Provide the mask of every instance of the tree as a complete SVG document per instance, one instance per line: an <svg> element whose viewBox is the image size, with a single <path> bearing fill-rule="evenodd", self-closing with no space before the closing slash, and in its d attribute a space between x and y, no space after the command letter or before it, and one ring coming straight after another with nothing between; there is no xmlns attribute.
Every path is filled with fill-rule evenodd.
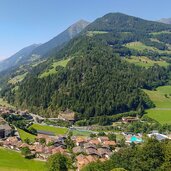
<svg viewBox="0 0 171 171"><path fill-rule="evenodd" d="M108 134L108 136L109 140L114 141L116 141L116 135L112 133Z"/></svg>
<svg viewBox="0 0 171 171"><path fill-rule="evenodd" d="M24 139L24 142L28 144L30 144L30 142L31 142L29 138L25 138L27 139Z"/></svg>
<svg viewBox="0 0 171 171"><path fill-rule="evenodd" d="M53 155L48 158L47 165L48 171L68 171L68 160L64 155L60 154L55 154Z"/></svg>
<svg viewBox="0 0 171 171"><path fill-rule="evenodd" d="M24 147L22 148L21 149L21 154L25 156L26 158L31 155L31 151L30 150L28 147Z"/></svg>
<svg viewBox="0 0 171 171"><path fill-rule="evenodd" d="M45 138L40 138L39 142L41 143L39 144L45 144L46 142Z"/></svg>

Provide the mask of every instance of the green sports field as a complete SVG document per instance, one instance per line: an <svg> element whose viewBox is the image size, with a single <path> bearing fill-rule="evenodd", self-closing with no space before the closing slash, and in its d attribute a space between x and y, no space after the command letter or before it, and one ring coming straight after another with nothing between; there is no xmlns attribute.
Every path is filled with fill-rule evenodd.
<svg viewBox="0 0 171 171"><path fill-rule="evenodd" d="M45 171L46 169L46 167L45 162L36 161L32 160L24 159L26 158L22 157L20 153L5 149L0 148L0 171Z"/></svg>
<svg viewBox="0 0 171 171"><path fill-rule="evenodd" d="M147 115L162 124L171 124L171 86L160 86L162 87L158 87L156 91L143 90L149 95L149 96L152 101L153 101L156 106L156 108L148 110L147 111Z"/></svg>
<svg viewBox="0 0 171 171"><path fill-rule="evenodd" d="M44 131L52 132L56 135L63 135L67 133L68 129L67 128L55 127L46 125L34 124L30 127L36 128L34 129Z"/></svg>

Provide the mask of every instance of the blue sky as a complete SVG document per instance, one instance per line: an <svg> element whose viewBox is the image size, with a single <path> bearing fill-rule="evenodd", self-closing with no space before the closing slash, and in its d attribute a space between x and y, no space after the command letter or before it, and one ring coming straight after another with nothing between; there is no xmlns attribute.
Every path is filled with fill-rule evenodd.
<svg viewBox="0 0 171 171"><path fill-rule="evenodd" d="M170 11L171 4L171 0L105 0L0 0L0 60L8 57L16 52L22 48L34 43L42 43L52 38L61 32L69 26L75 22L81 19L92 21L110 12L120 12L139 17L151 20L157 20L161 18L166 18L171 17L171 9Z"/></svg>

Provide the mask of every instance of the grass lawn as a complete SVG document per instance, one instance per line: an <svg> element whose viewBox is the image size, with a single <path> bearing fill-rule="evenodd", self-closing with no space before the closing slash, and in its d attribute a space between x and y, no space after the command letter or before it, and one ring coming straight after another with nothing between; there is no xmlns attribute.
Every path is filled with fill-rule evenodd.
<svg viewBox="0 0 171 171"><path fill-rule="evenodd" d="M158 87L156 91L155 91L144 90L149 96L152 101L153 101L156 106L156 108L148 110L147 111L147 115L162 124L171 124L171 92L171 86L160 86L162 87ZM165 96L166 94L167 96L167 97Z"/></svg>
<svg viewBox="0 0 171 171"><path fill-rule="evenodd" d="M5 149L0 148L0 170L3 171L44 171L46 170L45 163L43 162L31 160L26 159L22 157L20 153Z"/></svg>
<svg viewBox="0 0 171 171"><path fill-rule="evenodd" d="M144 90L149 96L152 101L153 101L157 108L171 108L171 86L160 86L162 87L158 87L157 90L158 91L154 91ZM167 97L165 97L165 94L167 94Z"/></svg>
<svg viewBox="0 0 171 171"><path fill-rule="evenodd" d="M74 130L72 131L74 136L88 136L89 137L91 133L90 131L84 131Z"/></svg>
<svg viewBox="0 0 171 171"><path fill-rule="evenodd" d="M47 71L46 71L40 75L40 78L47 77L49 75L57 73L56 68L58 66L66 67L67 64L70 60L70 58L67 59L59 61L53 63L52 68Z"/></svg>
<svg viewBox="0 0 171 171"><path fill-rule="evenodd" d="M157 64L161 66L165 66L163 67L170 65L165 61L163 60L159 61L155 61L148 58L144 56L139 57L133 56L130 58L125 58L125 60L131 63L134 63L136 65L148 68L149 67L154 66L152 65Z"/></svg>
<svg viewBox="0 0 171 171"><path fill-rule="evenodd" d="M22 140L23 141L27 138L31 140L33 143L36 136L26 132L25 131L18 128L17 130L18 130L20 137Z"/></svg>
<svg viewBox="0 0 171 171"><path fill-rule="evenodd" d="M154 119L160 123L163 124L171 124L171 110L160 110L162 109L159 110L155 109L157 110L153 109L149 109L151 110L147 110L147 114L150 118Z"/></svg>
<svg viewBox="0 0 171 171"><path fill-rule="evenodd" d="M67 133L68 129L66 128L55 127L46 125L33 124L31 127L35 128L37 130L46 131L55 133L55 135L63 135Z"/></svg>

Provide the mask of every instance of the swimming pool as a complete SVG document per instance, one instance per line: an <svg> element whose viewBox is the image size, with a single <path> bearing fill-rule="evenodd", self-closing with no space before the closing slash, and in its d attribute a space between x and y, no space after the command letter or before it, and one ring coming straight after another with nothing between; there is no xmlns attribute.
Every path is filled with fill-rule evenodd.
<svg viewBox="0 0 171 171"><path fill-rule="evenodd" d="M135 142L136 143L141 143L143 141L142 138L137 138L136 136L132 136L130 140L131 143Z"/></svg>

